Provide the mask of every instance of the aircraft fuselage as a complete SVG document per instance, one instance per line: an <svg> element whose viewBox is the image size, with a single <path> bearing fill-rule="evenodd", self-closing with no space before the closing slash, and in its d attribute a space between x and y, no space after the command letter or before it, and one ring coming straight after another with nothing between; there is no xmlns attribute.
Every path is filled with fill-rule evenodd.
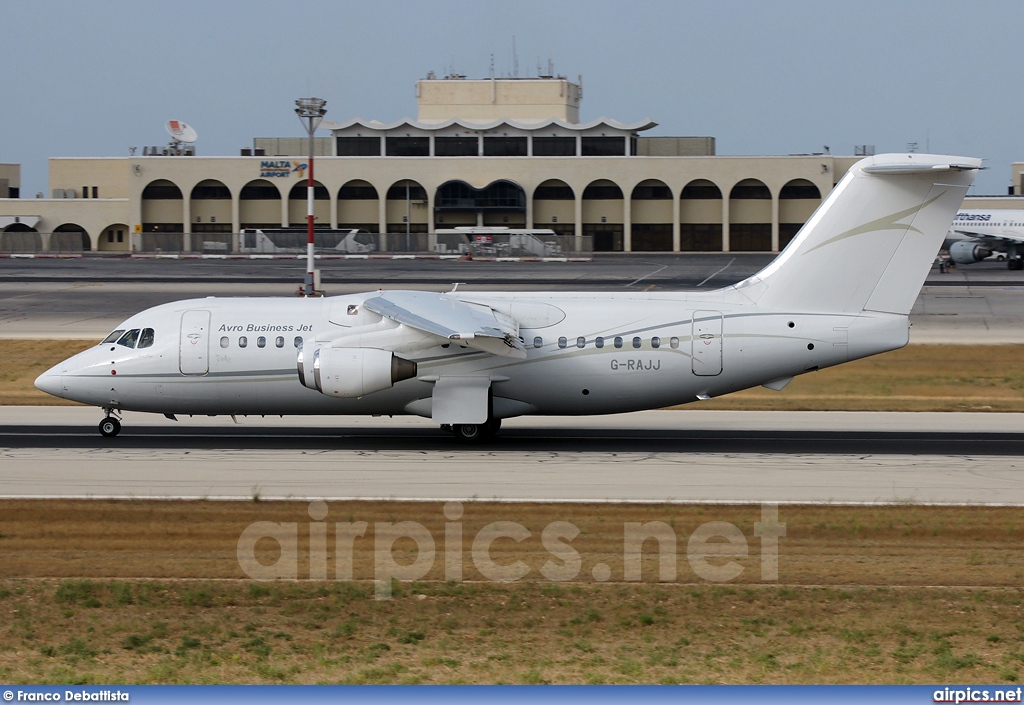
<svg viewBox="0 0 1024 705"><path fill-rule="evenodd" d="M787 378L907 344L907 316L865 312L852 314L762 311L755 305L728 304L714 296L521 293L454 293L460 301L486 302L496 308L515 306L527 359L510 359L472 349L456 339L445 344L400 326L380 330L386 320L360 306L372 293L325 298L210 298L181 301L149 309L125 321L120 330L152 330L153 344L139 349L108 341L72 357L40 377L39 388L66 398L101 407L172 414L417 414L430 417L433 386L441 378L489 378L495 418L529 414L573 415L623 412L681 404ZM358 398L333 398L300 383L296 362L298 347L328 346L340 336L362 347L381 347L418 364L416 377Z"/></svg>

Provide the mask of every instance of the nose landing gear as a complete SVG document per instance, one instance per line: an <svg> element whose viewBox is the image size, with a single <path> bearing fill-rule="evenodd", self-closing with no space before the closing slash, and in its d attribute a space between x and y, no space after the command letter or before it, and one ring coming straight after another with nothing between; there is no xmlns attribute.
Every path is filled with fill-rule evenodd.
<svg viewBox="0 0 1024 705"><path fill-rule="evenodd" d="M116 411L106 407L104 410L106 417L99 423L98 430L105 437L112 437L117 436L121 429L121 424L119 419L115 416Z"/></svg>

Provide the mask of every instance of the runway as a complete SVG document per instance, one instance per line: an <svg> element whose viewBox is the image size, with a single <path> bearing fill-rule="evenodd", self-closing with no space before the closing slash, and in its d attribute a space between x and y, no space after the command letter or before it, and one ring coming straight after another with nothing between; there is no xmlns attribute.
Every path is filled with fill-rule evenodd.
<svg viewBox="0 0 1024 705"><path fill-rule="evenodd" d="M520 418L507 421L497 442L488 446L461 447L427 420L412 418L323 417L275 419L181 419L178 423L147 414L126 414L121 436L105 440L94 430L101 413L92 409L61 407L0 407L0 497L8 498L325 499L603 501L743 503L892 503L1024 505L1024 414L879 414L875 413L660 411L592 418Z"/></svg>

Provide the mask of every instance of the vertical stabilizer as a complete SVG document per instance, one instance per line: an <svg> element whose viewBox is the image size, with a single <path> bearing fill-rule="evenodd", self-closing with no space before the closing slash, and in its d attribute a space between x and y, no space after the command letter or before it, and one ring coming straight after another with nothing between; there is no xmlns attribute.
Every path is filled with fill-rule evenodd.
<svg viewBox="0 0 1024 705"><path fill-rule="evenodd" d="M961 202L981 165L980 159L919 154L887 154L867 158L856 163L774 262L752 278L735 286L741 289L749 286L759 305L789 310L855 313L866 310L908 315Z"/></svg>

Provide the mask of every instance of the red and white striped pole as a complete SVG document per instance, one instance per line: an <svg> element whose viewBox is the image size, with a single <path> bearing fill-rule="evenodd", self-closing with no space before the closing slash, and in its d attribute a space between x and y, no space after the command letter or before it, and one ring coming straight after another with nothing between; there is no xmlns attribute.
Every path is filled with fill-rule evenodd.
<svg viewBox="0 0 1024 705"><path fill-rule="evenodd" d="M314 160L313 136L310 132L310 149L308 167L307 198L307 289L315 289L315 236L314 225L315 211ZM312 295L313 291L307 290L306 295Z"/></svg>
<svg viewBox="0 0 1024 705"><path fill-rule="evenodd" d="M317 296L315 261L315 232L314 228L315 212L314 159L314 134L326 111L326 101L318 98L304 98L295 101L297 106L295 110L301 121L309 121L303 123L307 130L309 138L309 152L307 190L307 270L302 292L304 296Z"/></svg>

